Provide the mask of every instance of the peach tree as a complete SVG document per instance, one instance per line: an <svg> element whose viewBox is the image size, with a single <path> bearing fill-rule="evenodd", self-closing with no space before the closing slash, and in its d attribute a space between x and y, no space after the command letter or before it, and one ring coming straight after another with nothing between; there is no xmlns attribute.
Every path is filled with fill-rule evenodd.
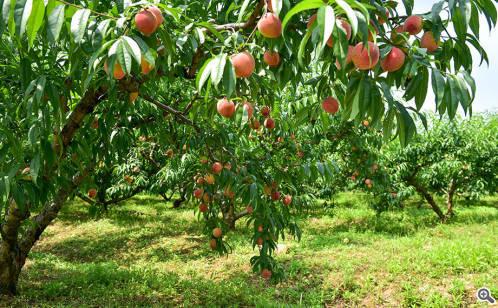
<svg viewBox="0 0 498 308"><path fill-rule="evenodd" d="M468 120L459 120L452 122L430 119L430 130L417 136L408 146L403 148L394 143L382 150L382 164L384 168L383 173L388 174L391 185L403 193L405 197L415 193L419 194L443 222L454 216L454 203L457 196L467 199L478 199L483 195L496 193L498 183L496 173L498 166L498 161L495 154L497 150L497 116L479 116ZM435 196L445 196L444 210Z"/></svg>
<svg viewBox="0 0 498 308"><path fill-rule="evenodd" d="M299 236L293 217L294 208L301 204L297 195L303 178L302 167L290 153L307 160L305 154L291 140L299 125L336 118L356 124L366 120L383 131L387 138L397 135L404 146L416 132L413 117L424 104L430 82L435 95L438 113L454 117L458 107L470 113L476 88L472 73L471 47L486 61L487 57L478 39L481 15L491 29L496 23L496 6L491 0L438 1L427 14L412 15L414 1L404 1L402 5L393 1L313 0L168 1L2 0L0 4L1 61L0 122L0 197L0 294L16 294L19 275L32 248L67 201L84 187L95 187L94 171L124 159L144 130L153 127L151 138L161 144L181 142L184 149L207 157L197 170L209 186L205 188L208 200L218 200L205 212L207 231L214 249L227 250L222 238L226 228L218 216L235 199L237 206L251 204L254 210L254 244L261 247L259 256L251 261L264 278L271 278L277 267L272 255L276 242L286 229ZM305 105L281 94L288 90L297 98L303 94L302 86L314 89ZM185 139L178 141L170 127L186 129ZM318 161L312 161L317 170L327 172ZM252 141L247 132L255 129ZM274 143L284 137L283 145Z"/></svg>

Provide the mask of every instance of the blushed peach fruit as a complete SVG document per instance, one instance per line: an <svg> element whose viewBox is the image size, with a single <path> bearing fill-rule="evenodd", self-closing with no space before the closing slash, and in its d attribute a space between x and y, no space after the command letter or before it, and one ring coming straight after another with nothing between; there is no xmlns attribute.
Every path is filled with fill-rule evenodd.
<svg viewBox="0 0 498 308"><path fill-rule="evenodd" d="M379 62L380 52L378 46L372 42L368 42L368 48L365 48L362 42L360 42L353 48L351 57L354 64L358 69L363 70L367 70L373 68Z"/></svg>
<svg viewBox="0 0 498 308"><path fill-rule="evenodd" d="M277 38L281 36L282 32L282 24L279 18L276 14L272 13L266 13L266 14L262 16L257 25L258 29L262 35L263 37L270 38Z"/></svg>
<svg viewBox="0 0 498 308"><path fill-rule="evenodd" d="M232 55L230 59L234 68L236 76L239 78L246 78L250 76L254 72L255 66L255 61L253 57L249 52L245 51L240 53Z"/></svg>
<svg viewBox="0 0 498 308"><path fill-rule="evenodd" d="M322 103L322 107L324 111L331 114L336 114L339 109L339 104L337 100L335 98L331 97L327 97Z"/></svg>
<svg viewBox="0 0 498 308"><path fill-rule="evenodd" d="M405 31L412 35L416 35L416 34L420 33L423 27L423 21L422 17L415 15L413 15L408 17L405 21L404 28Z"/></svg>

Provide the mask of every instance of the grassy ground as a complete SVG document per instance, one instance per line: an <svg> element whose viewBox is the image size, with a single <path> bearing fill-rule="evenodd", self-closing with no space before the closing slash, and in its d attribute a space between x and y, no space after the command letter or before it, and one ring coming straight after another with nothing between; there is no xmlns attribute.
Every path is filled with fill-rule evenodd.
<svg viewBox="0 0 498 308"><path fill-rule="evenodd" d="M157 198L146 196L133 199L113 210L104 218L95 221L88 216L85 204L73 203L66 208L55 224L50 227L32 253L20 279L21 296L13 300L0 299L0 305L79 306L140 306L207 305L272 306L283 305L326 306L399 306L462 307L476 305L475 290L482 286L489 286L493 295L498 296L498 199L487 199L471 207L459 205L456 219L447 225L438 224L433 213L429 210L411 205L404 211L387 212L377 217L357 195L340 195L334 208L322 207L302 216L301 223L305 235L300 243L290 240L285 243L290 249L277 257L286 270L287 279L278 285L269 285L251 273L248 259L255 254L249 243L249 230L242 221L238 225L238 230L225 238L235 247L234 253L226 257L218 257L210 251L205 238L201 236L201 224L196 220L191 209L171 209Z"/></svg>

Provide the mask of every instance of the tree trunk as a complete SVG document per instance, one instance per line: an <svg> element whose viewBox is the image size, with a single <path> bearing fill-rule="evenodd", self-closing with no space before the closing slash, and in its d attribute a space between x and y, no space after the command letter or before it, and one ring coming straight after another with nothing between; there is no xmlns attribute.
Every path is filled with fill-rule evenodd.
<svg viewBox="0 0 498 308"><path fill-rule="evenodd" d="M234 207L233 202L230 201L229 205L228 203L226 209L226 210L223 214L225 223L227 224L230 230L235 230L235 226L236 218L234 211Z"/></svg>
<svg viewBox="0 0 498 308"><path fill-rule="evenodd" d="M449 218L453 217L454 215L453 208L454 204L453 202L455 193L457 188L457 184L455 178L452 178L447 194L447 208L446 217Z"/></svg>
<svg viewBox="0 0 498 308"><path fill-rule="evenodd" d="M441 209L437 204L432 196L427 190L426 188L416 181L414 177L412 177L408 179L408 183L415 188L418 193L424 198L431 207L433 211L437 214L441 221L444 222L446 219L446 217L443 213Z"/></svg>
<svg viewBox="0 0 498 308"><path fill-rule="evenodd" d="M36 242L47 227L57 216L63 205L71 193L80 185L84 178L88 174L89 168L85 173L74 177L70 185L59 190L52 201L46 204L38 215L32 217L24 234L20 241L18 235L22 222L29 218L28 206L22 211L14 201L11 201L5 217L5 221L2 225L1 231L2 239L0 243L0 294L13 296L17 293L17 286L19 275L29 253Z"/></svg>
<svg viewBox="0 0 498 308"><path fill-rule="evenodd" d="M18 232L22 222L29 217L29 212L27 209L27 205L22 211L14 200L11 200L5 215L5 220L0 229L2 241L0 243L0 295L7 295L12 296L17 293L17 283L22 264L20 250L18 242Z"/></svg>

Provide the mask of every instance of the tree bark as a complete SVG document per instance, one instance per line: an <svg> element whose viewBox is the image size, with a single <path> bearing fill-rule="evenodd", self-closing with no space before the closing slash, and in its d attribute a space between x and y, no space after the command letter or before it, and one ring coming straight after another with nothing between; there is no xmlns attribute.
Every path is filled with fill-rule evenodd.
<svg viewBox="0 0 498 308"><path fill-rule="evenodd" d="M234 207L233 202L229 202L231 203L227 204L225 210L223 214L225 223L227 224L230 230L235 230L235 225L236 219L234 211Z"/></svg>
<svg viewBox="0 0 498 308"><path fill-rule="evenodd" d="M0 243L0 295L7 295L12 296L17 294L17 283L21 268L21 257L18 240L18 234L22 221L29 217L29 213L26 206L24 209L20 209L18 205L14 200L10 200L9 205L5 214L5 220L0 229L2 241Z"/></svg>
<svg viewBox="0 0 498 308"><path fill-rule="evenodd" d="M454 195L456 191L457 187L456 179L452 177L447 194L447 208L446 217L449 218L450 218L454 216L453 208L454 204L453 199L454 201Z"/></svg>
<svg viewBox="0 0 498 308"><path fill-rule="evenodd" d="M417 182L415 178L413 177L412 177L407 180L410 185L414 187L419 194L424 198L431 207L433 211L437 214L441 221L443 222L446 220L446 216L443 213L441 209L437 204L432 196L427 190L427 189Z"/></svg>

